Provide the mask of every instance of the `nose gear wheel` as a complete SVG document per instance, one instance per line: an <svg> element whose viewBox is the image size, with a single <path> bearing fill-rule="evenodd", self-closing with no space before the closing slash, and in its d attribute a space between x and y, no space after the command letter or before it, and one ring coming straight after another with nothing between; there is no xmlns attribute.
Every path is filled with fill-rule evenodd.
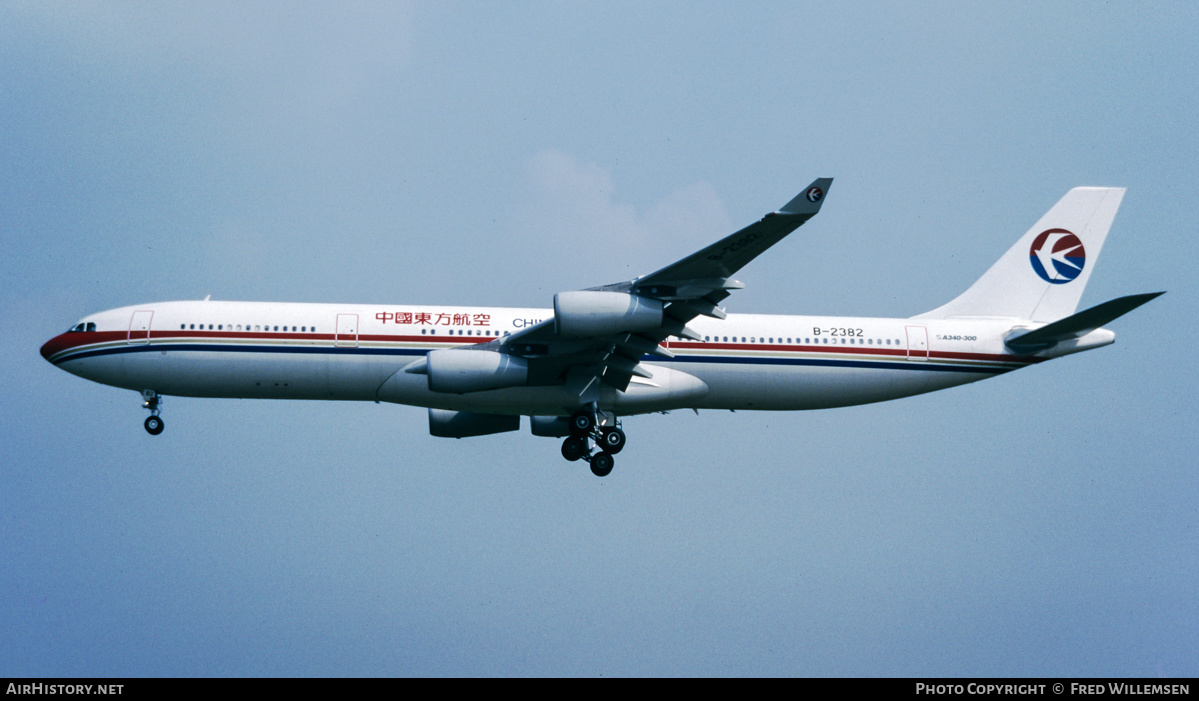
<svg viewBox="0 0 1199 701"><path fill-rule="evenodd" d="M144 422L145 430L152 435L158 435L162 433L165 427L164 421L160 417L162 398L155 390L143 390L141 393L143 397L143 408L149 410L151 414Z"/></svg>

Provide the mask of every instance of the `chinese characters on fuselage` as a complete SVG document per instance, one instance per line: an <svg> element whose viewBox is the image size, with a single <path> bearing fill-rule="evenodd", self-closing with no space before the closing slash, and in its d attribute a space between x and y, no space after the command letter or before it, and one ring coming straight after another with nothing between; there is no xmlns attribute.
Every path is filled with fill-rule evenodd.
<svg viewBox="0 0 1199 701"><path fill-rule="evenodd" d="M375 318L385 324L391 323L406 325L461 326L478 326L487 327L491 326L491 315L483 313L453 313L421 312L380 312L376 313Z"/></svg>

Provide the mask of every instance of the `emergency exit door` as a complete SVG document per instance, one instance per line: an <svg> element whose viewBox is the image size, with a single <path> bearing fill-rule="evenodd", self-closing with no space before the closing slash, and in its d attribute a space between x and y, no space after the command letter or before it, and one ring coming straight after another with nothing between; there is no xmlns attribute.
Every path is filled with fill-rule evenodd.
<svg viewBox="0 0 1199 701"><path fill-rule="evenodd" d="M929 350L927 328L922 326L906 326L908 345L908 360L914 360L927 361L929 357Z"/></svg>
<svg viewBox="0 0 1199 701"><path fill-rule="evenodd" d="M152 310L134 311L131 318L127 338L127 343L132 344L145 344L149 342L150 327L153 314Z"/></svg>

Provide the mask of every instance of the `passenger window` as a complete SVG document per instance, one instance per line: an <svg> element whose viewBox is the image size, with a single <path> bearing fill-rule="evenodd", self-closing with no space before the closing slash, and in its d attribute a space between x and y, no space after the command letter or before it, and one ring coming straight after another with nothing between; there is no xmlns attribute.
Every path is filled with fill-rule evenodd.
<svg viewBox="0 0 1199 701"><path fill-rule="evenodd" d="M186 324L181 324L181 330L186 330Z"/></svg>

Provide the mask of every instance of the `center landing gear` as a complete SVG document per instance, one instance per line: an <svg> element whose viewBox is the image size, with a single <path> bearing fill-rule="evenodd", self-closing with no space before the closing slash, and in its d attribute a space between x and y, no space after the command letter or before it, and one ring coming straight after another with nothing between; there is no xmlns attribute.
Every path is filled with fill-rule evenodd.
<svg viewBox="0 0 1199 701"><path fill-rule="evenodd" d="M596 476L603 477L611 473L614 466L614 455L622 450L626 442L626 435L619 426L619 419L602 415L593 407L588 407L580 410L569 418L570 436L563 442L561 451L564 458L570 461L584 460L590 463L591 470ZM592 452L591 445L592 440L599 450Z"/></svg>
<svg viewBox="0 0 1199 701"><path fill-rule="evenodd" d="M160 407L162 402L162 398L155 390L143 390L142 395L144 399L143 408L148 409L151 413L144 423L145 430L152 435L158 435L162 433L165 427L163 421L160 416Z"/></svg>

